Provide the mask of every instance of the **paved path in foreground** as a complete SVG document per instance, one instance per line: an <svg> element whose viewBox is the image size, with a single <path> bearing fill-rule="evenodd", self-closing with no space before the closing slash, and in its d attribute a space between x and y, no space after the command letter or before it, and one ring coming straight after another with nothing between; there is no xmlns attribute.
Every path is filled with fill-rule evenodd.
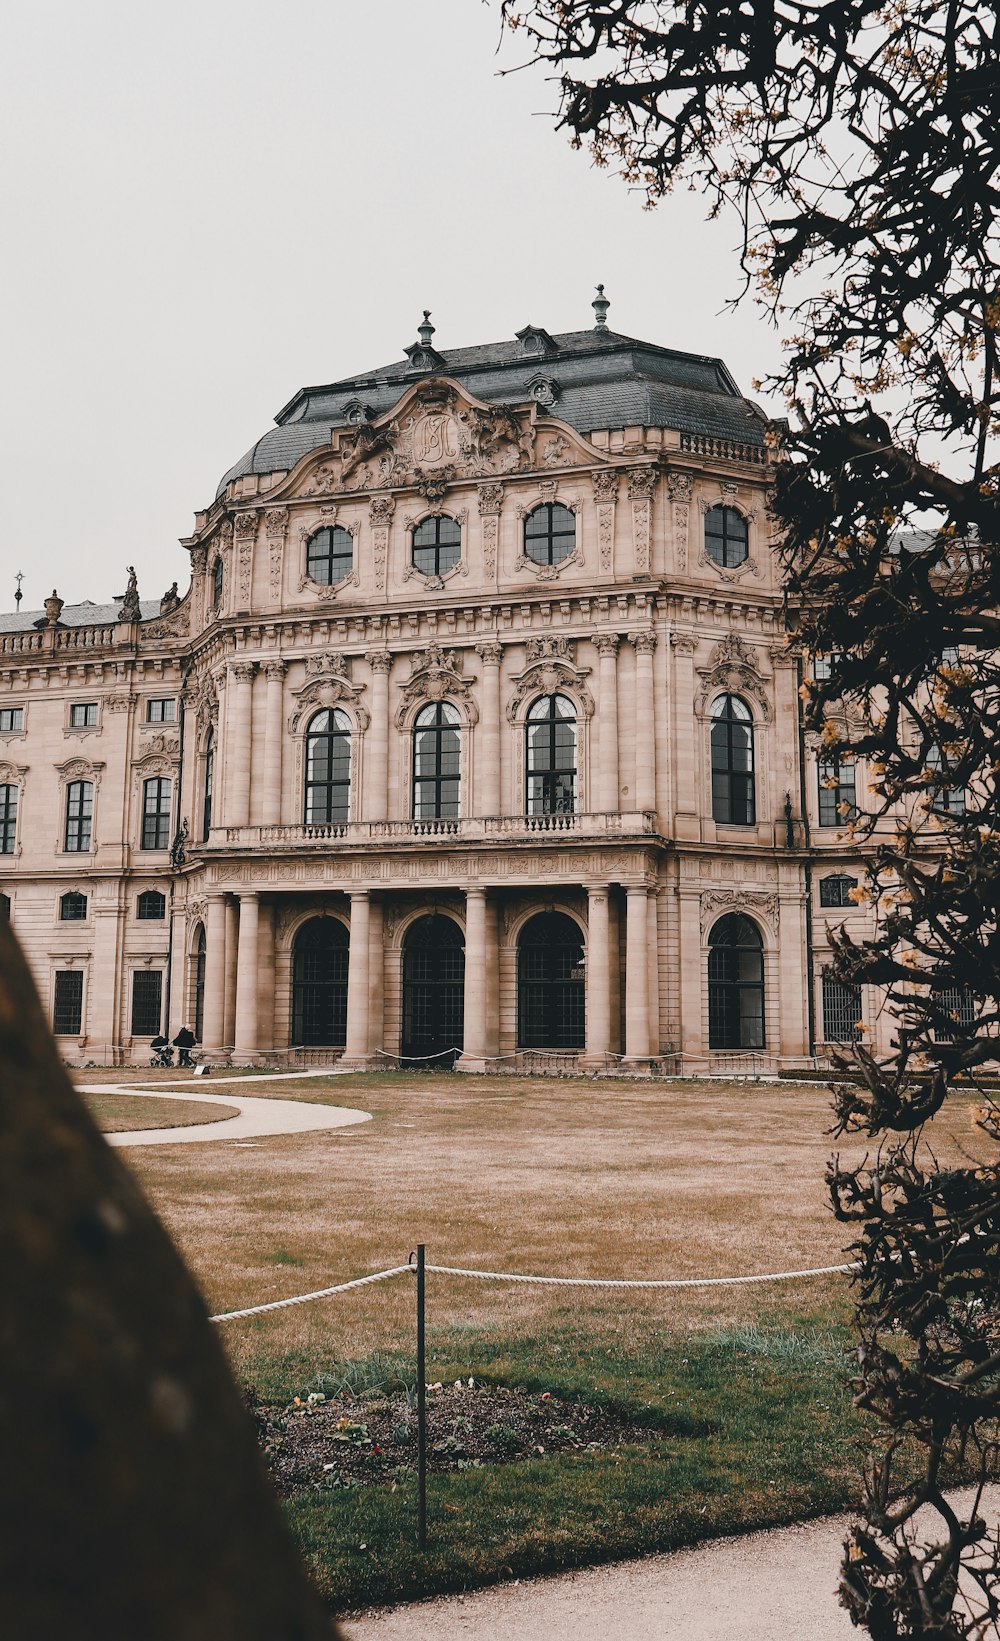
<svg viewBox="0 0 1000 1641"><path fill-rule="evenodd" d="M349 1641L537 1641L853 1641L861 1636L837 1601L838 1567L850 1518L834 1517L786 1528L720 1540L671 1554L499 1586L485 1591L369 1613L348 1619L342 1627ZM1000 1489L993 1489L985 1514L995 1523L1000 1507Z"/></svg>
<svg viewBox="0 0 1000 1641"><path fill-rule="evenodd" d="M260 1076L226 1078L225 1093L214 1094L194 1093L191 1089L205 1087L200 1079L179 1079L168 1083L158 1082L156 1090L145 1090L132 1084L112 1085L106 1084L80 1085L83 1093L118 1093L158 1099L182 1099L195 1103L238 1108L238 1115L213 1122L159 1129L155 1128L106 1133L105 1139L114 1146L189 1143L228 1140L240 1141L261 1137L341 1128L371 1121L371 1114L357 1109L300 1101L245 1096L228 1092L236 1084L262 1082ZM329 1068L321 1071L278 1073L268 1077L269 1082L331 1075ZM180 1088L186 1090L181 1097L166 1091Z"/></svg>

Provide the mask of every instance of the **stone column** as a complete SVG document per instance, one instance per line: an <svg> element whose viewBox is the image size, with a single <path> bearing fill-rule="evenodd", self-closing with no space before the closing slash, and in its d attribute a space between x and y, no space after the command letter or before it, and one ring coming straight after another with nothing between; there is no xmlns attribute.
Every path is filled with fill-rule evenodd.
<svg viewBox="0 0 1000 1641"><path fill-rule="evenodd" d="M597 1069L604 1069L605 1058L611 1049L609 892L607 884L588 885L588 923L586 981L586 1060Z"/></svg>
<svg viewBox="0 0 1000 1641"><path fill-rule="evenodd" d="M249 823L250 781L252 757L252 698L253 666L245 662L237 662L230 668L230 688L233 700L230 719L231 735L227 737L225 764L220 771L226 786L226 825L245 828Z"/></svg>
<svg viewBox="0 0 1000 1641"><path fill-rule="evenodd" d="M236 899L228 898L225 905L225 971L223 1032L222 1043L232 1049L235 1037L238 946L238 912Z"/></svg>
<svg viewBox="0 0 1000 1641"><path fill-rule="evenodd" d="M384 1012L384 909L381 900L370 902L369 921L369 1051L383 1047L385 1031Z"/></svg>
<svg viewBox="0 0 1000 1641"><path fill-rule="evenodd" d="M389 678L392 662L391 653L382 650L369 652L366 659L373 673L371 721L367 732L363 778L366 790L361 812L366 819L374 821L388 819Z"/></svg>
<svg viewBox="0 0 1000 1641"><path fill-rule="evenodd" d="M235 1040L234 1054L237 1058L255 1052L258 1045L258 970L259 898L255 892L240 893L237 977Z"/></svg>
<svg viewBox="0 0 1000 1641"><path fill-rule="evenodd" d="M265 662L262 667L266 682L264 760L262 787L261 822L265 825L279 825L281 820L282 770L282 734L283 679L287 666L282 659L274 658Z"/></svg>
<svg viewBox="0 0 1000 1641"><path fill-rule="evenodd" d="M661 1025L660 1014L659 931L659 897L656 889L652 889L649 894L647 915L648 929L648 962L649 966L648 981L650 1055L659 1054Z"/></svg>
<svg viewBox="0 0 1000 1641"><path fill-rule="evenodd" d="M485 888L469 887L466 891L465 963L463 1051L457 1065L462 1071L481 1071L485 1065L487 1028L487 909Z"/></svg>
<svg viewBox="0 0 1000 1641"><path fill-rule="evenodd" d="M274 1015L275 985L275 918L276 908L273 902L265 902L260 906L258 942L258 1027L257 1047L261 1049L269 1049L275 1047Z"/></svg>
<svg viewBox="0 0 1000 1641"><path fill-rule="evenodd" d="M674 810L672 827L668 816L666 829L680 839L698 841L701 837L701 824L698 775L699 737L703 727L697 716L694 667L695 639L687 634L671 633L670 640L673 658L672 696L673 722L672 745ZM702 756L708 761L709 749L707 736ZM707 816L712 814L709 800Z"/></svg>
<svg viewBox="0 0 1000 1641"><path fill-rule="evenodd" d="M648 917L648 894L645 886L628 885L626 891L626 985L625 1060L642 1060L649 1056L649 994Z"/></svg>
<svg viewBox="0 0 1000 1641"><path fill-rule="evenodd" d="M656 771L653 654L656 644L656 635L650 631L632 634L630 640L636 652L635 727L636 759L634 788L635 808L640 811L651 811L655 809L655 775Z"/></svg>
<svg viewBox="0 0 1000 1641"><path fill-rule="evenodd" d="M502 651L499 643L484 641L476 644L476 650L483 663L481 709L480 721L476 728L477 744L477 768L479 797L472 813L485 816L498 816L501 810L500 791L500 667Z"/></svg>
<svg viewBox="0 0 1000 1641"><path fill-rule="evenodd" d="M213 894L208 897L206 916L206 955L203 1018L203 1034L204 1046L209 1049L220 1049L225 1042L224 1028L226 952L226 901L222 894Z"/></svg>
<svg viewBox="0 0 1000 1641"><path fill-rule="evenodd" d="M350 931L346 1042L343 1063L363 1067L370 1063L369 1016L370 996L369 982L370 970L370 891L362 890L350 893Z"/></svg>
<svg viewBox="0 0 1000 1641"><path fill-rule="evenodd" d="M599 672L599 696L597 809L607 813L617 812L620 806L619 787L618 743L617 655L619 640L618 634L600 633L593 638L600 657Z"/></svg>

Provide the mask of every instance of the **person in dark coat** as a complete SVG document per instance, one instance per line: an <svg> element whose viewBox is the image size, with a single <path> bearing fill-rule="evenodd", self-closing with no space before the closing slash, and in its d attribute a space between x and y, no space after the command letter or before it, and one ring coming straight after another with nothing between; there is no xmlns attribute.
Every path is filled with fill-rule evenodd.
<svg viewBox="0 0 1000 1641"><path fill-rule="evenodd" d="M179 1065L189 1067L193 1065L190 1055L190 1049L194 1046L196 1039L189 1027L185 1025L178 1032L173 1040L173 1044L179 1051Z"/></svg>

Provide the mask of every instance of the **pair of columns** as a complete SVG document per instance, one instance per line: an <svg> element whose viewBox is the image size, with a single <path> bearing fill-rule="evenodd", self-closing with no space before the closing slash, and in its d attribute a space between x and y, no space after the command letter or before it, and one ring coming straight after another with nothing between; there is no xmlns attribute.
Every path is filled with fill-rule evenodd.
<svg viewBox="0 0 1000 1641"><path fill-rule="evenodd" d="M249 662L236 662L229 669L227 680L228 709L225 738L224 757L216 761L217 773L224 775L221 811L227 826L242 827L250 825L251 770L254 764L253 719L255 667ZM287 663L277 657L261 662L259 670L265 681L263 763L261 767L258 806L262 825L278 825L281 820L283 726L283 683Z"/></svg>
<svg viewBox="0 0 1000 1641"><path fill-rule="evenodd" d="M598 633L593 639L599 655L598 697L599 705L597 777L597 809L606 812L619 811L620 800L617 656L620 642L617 634ZM650 631L631 635L630 641L636 651L636 668L633 706L635 734L634 806L637 811L655 810L655 734L653 656L657 638Z"/></svg>
<svg viewBox="0 0 1000 1641"><path fill-rule="evenodd" d="M659 1051L658 959L657 946L656 901L644 885L626 886L626 919L624 1053L626 1061L642 1061ZM611 1051L611 989L612 975L609 891L607 885L588 885L587 1000L586 1058L597 1067Z"/></svg>

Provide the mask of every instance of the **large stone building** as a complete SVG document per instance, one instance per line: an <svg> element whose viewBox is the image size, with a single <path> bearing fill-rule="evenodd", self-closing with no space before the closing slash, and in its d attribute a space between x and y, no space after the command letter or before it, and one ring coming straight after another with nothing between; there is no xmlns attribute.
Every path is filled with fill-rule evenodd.
<svg viewBox="0 0 1000 1641"><path fill-rule="evenodd" d="M719 360L638 341L608 330L602 293L593 329L554 336L529 324L512 341L439 353L427 318L399 363L295 395L195 518L187 595L141 604L135 585L112 605L61 605L0 619L0 887L68 1059L145 1057L152 1032L190 1020L210 1052L232 1046L239 1061L286 1050L340 1051L355 1065L460 1052L460 1068L523 1064L699 1070L800 1066L855 1029L862 1002L825 976L826 922L853 918L851 844L842 828L853 772L820 767L800 728L798 664L785 645L779 568L769 544L766 424Z"/></svg>

